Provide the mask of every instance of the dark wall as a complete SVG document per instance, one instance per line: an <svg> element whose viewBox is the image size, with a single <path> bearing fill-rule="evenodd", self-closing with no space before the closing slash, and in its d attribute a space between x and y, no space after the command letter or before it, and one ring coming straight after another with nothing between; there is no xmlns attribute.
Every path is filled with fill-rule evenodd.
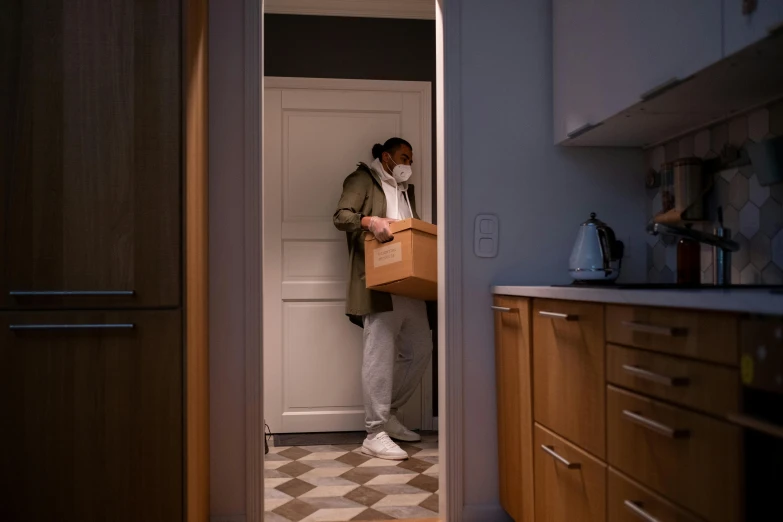
<svg viewBox="0 0 783 522"><path fill-rule="evenodd" d="M265 14L264 19L264 72L265 76L416 81L432 81L432 159L433 189L435 186L436 161L435 146L435 121L436 38L434 21L423 20L384 19ZM433 355L433 410L437 417L437 349ZM433 190L433 217L437 215L436 190ZM433 339L437 347L437 331Z"/></svg>

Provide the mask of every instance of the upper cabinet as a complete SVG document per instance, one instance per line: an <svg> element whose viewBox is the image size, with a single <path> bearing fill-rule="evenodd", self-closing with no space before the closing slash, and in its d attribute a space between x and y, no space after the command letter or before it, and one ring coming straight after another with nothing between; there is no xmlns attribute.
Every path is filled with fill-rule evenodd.
<svg viewBox="0 0 783 522"><path fill-rule="evenodd" d="M753 62L749 68L716 67L727 54L723 42L737 52L768 35L767 28L780 23L783 12L783 0L759 0L756 12L749 16L742 15L742 0L645 0L634 2L619 0L555 0L553 8L554 143L567 145L646 146L710 122L737 108L725 102L726 97L747 99L756 103L764 100L771 90L783 89L783 78L771 78L769 71L779 56L768 48L733 59ZM764 76L763 81L755 82L751 78L756 71ZM738 97L738 89L758 90ZM732 75L738 76L742 70L743 82L732 81Z"/></svg>
<svg viewBox="0 0 783 522"><path fill-rule="evenodd" d="M638 2L618 0L555 0L554 5L554 72L555 142L559 143L587 132L608 118L644 98L648 98L721 58L721 0L703 0L684 2L680 0L649 0Z"/></svg>
<svg viewBox="0 0 783 522"><path fill-rule="evenodd" d="M9 29L0 38L10 52L0 54L0 159L0 308L174 307L180 305L181 241L181 138L179 1L173 0L154 2L72 2L60 0L18 1L7 13Z"/></svg>
<svg viewBox="0 0 783 522"><path fill-rule="evenodd" d="M754 10L746 14L743 4L754 3L741 0L723 0L724 18L724 55L729 56L783 28L783 0L755 0L756 6Z"/></svg>

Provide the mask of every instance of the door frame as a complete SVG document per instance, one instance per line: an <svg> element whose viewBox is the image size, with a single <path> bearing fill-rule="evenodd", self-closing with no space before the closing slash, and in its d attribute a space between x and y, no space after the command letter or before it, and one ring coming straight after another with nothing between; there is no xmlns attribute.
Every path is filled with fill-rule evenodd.
<svg viewBox="0 0 783 522"><path fill-rule="evenodd" d="M441 464L440 519L449 522L462 522L464 509L463 398L462 260L462 226L461 59L461 0L434 0L436 11L436 94L437 178L439 297L438 327L439 331L438 356L439 425L439 460ZM262 235L261 220L263 147L262 142L263 118L263 0L244 0L244 146L243 173L245 193L243 217L245 253L244 287L245 368L246 490L246 522L263 521L264 475L264 460L262 310L263 297L262 272Z"/></svg>
<svg viewBox="0 0 783 522"><path fill-rule="evenodd" d="M426 130L420 137L416 154L420 179L416 186L416 200L422 219L432 223L432 192L433 188L432 155L432 83L427 81L370 80L359 79L344 79L264 76L263 89L300 90L370 91L419 94L421 105L417 128ZM422 380L422 389L419 397L421 409L420 424L423 429L433 429L432 384L432 370L426 372ZM266 329L261 332L265 341L280 342L280 339L272 339L270 333ZM280 297L264 296L265 303L268 307ZM263 227L264 213L263 200L260 215L261 222L259 226ZM264 261L262 258L262 281L266 281L264 273ZM262 172L262 194L264 183L264 177ZM262 305L262 321L264 316L264 310ZM262 347L262 357L266 356ZM266 421L271 420L265 416Z"/></svg>

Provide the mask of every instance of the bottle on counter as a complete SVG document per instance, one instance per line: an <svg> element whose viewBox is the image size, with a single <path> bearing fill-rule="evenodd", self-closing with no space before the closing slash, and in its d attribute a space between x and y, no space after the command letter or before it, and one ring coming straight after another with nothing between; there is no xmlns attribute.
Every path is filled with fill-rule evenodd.
<svg viewBox="0 0 783 522"><path fill-rule="evenodd" d="M694 240L686 238L682 238L678 241L677 248L677 284L700 284L701 280L700 244ZM691 225L686 225L689 229Z"/></svg>

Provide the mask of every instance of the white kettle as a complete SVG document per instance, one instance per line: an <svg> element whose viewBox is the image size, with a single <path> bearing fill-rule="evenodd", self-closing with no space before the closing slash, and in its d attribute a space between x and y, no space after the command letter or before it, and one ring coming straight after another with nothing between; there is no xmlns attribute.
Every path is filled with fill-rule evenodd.
<svg viewBox="0 0 783 522"><path fill-rule="evenodd" d="M614 281L620 274L624 246L622 242L616 239L614 232L609 226L597 219L595 213L590 213L590 219L581 224L569 261L569 271L572 278L577 281L604 282Z"/></svg>

